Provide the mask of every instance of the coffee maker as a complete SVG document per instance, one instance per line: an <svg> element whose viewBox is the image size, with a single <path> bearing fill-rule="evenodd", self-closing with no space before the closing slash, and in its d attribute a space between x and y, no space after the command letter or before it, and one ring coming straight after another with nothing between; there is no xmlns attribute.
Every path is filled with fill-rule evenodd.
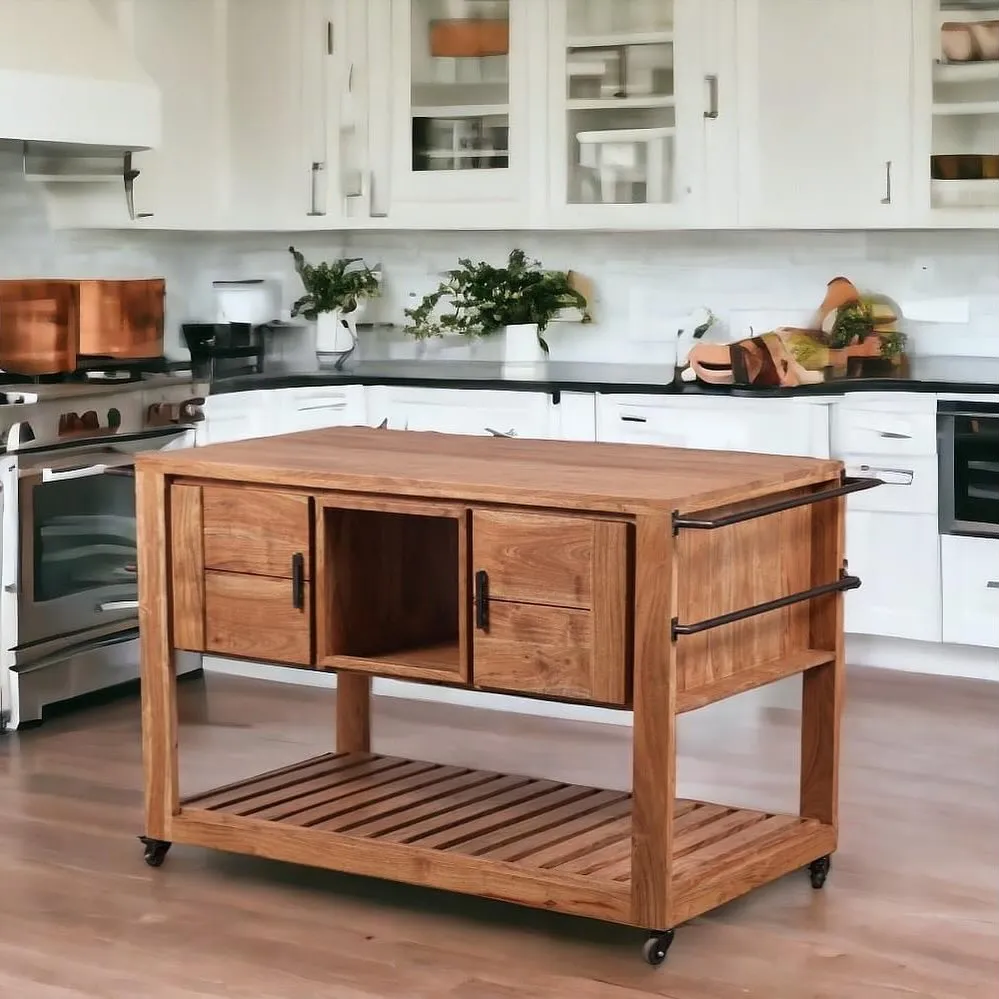
<svg viewBox="0 0 999 999"><path fill-rule="evenodd" d="M281 293L276 285L263 279L213 281L216 306L215 322L183 323L182 333L191 355L193 372L196 377L212 380L243 374L258 373L263 369L265 331L277 322Z"/></svg>

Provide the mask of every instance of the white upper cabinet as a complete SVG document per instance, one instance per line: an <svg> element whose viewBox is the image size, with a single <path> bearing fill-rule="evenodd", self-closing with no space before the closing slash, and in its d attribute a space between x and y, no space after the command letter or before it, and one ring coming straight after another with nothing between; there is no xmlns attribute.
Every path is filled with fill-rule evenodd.
<svg viewBox="0 0 999 999"><path fill-rule="evenodd" d="M550 216L554 225L616 228L735 224L735 181L736 101L733 0L548 0L549 125L547 129L550 178Z"/></svg>
<svg viewBox="0 0 999 999"><path fill-rule="evenodd" d="M546 152L543 128L532 131L532 101L543 91L545 72L543 47L544 5L534 0L369 0L370 86L368 198L373 222L457 228L505 227L530 223L531 179L544 166L535 166L532 157Z"/></svg>
<svg viewBox="0 0 999 999"><path fill-rule="evenodd" d="M915 36L914 40L916 85L913 118L915 125L913 183L916 196L916 225L934 226L999 228L999 0L916 0Z"/></svg>
<svg viewBox="0 0 999 999"><path fill-rule="evenodd" d="M912 76L912 0L738 0L738 48L740 64L740 139L739 172L740 225L770 228L793 227L873 228L906 225L911 222Z"/></svg>

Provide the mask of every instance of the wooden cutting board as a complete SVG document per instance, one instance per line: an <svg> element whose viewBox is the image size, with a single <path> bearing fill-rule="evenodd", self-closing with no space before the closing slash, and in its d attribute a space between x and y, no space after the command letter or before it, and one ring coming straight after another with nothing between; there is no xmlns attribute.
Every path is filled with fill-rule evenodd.
<svg viewBox="0 0 999 999"><path fill-rule="evenodd" d="M75 371L81 358L139 359L160 356L163 350L165 282L162 278L126 280L0 280L0 369L15 373L35 375Z"/></svg>

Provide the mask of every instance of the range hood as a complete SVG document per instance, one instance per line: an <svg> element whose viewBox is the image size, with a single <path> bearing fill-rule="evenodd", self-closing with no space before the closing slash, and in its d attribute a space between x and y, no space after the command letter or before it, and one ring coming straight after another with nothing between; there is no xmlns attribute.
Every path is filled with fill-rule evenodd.
<svg viewBox="0 0 999 999"><path fill-rule="evenodd" d="M111 154L157 147L160 141L161 119L159 89L137 62L127 41L102 17L90 0L0 0L0 141L7 147L13 142L26 149L49 154Z"/></svg>

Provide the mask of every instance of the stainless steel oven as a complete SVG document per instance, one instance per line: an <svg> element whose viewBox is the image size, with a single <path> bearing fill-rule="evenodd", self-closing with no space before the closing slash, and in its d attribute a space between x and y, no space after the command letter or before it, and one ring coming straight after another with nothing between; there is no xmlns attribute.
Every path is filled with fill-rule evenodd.
<svg viewBox="0 0 999 999"><path fill-rule="evenodd" d="M957 402L941 401L938 405L939 517L941 534L999 537L999 404L979 402Z"/></svg>
<svg viewBox="0 0 999 999"><path fill-rule="evenodd" d="M139 452L194 445L193 427L172 425L128 433L21 446L0 458L3 511L2 578L3 709L16 723L34 719L45 705L138 677L138 591L134 460Z"/></svg>

